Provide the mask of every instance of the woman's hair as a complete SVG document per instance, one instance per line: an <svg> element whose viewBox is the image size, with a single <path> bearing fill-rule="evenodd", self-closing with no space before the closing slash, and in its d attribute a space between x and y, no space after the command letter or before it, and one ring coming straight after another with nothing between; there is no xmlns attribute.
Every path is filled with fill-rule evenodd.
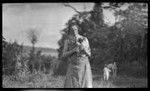
<svg viewBox="0 0 150 91"><path fill-rule="evenodd" d="M68 31L67 32L68 34L72 34L73 30L72 31L72 26L76 26L78 29L78 33L80 29L78 25L74 23L72 25L71 23L68 27Z"/></svg>

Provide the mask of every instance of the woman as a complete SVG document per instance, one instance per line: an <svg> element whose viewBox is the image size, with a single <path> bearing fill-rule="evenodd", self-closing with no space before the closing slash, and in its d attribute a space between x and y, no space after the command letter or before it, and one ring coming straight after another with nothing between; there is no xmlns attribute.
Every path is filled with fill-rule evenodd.
<svg viewBox="0 0 150 91"><path fill-rule="evenodd" d="M71 25L69 30L68 37L65 41L63 53L63 57L64 57L68 58L69 62L69 66L68 66L66 78L64 87L67 88L92 88L92 77L91 68L89 63L88 56L92 56L91 55L88 39L87 38L82 36L78 34L78 26L76 25Z"/></svg>

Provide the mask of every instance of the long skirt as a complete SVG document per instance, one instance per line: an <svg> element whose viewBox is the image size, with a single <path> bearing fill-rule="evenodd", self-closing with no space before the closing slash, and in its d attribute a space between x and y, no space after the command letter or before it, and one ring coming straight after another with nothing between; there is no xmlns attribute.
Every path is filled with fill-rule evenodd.
<svg viewBox="0 0 150 91"><path fill-rule="evenodd" d="M88 57L73 57L75 58L71 58L70 61L67 71L67 73L64 87L67 88L92 88L92 75L91 68L89 62Z"/></svg>

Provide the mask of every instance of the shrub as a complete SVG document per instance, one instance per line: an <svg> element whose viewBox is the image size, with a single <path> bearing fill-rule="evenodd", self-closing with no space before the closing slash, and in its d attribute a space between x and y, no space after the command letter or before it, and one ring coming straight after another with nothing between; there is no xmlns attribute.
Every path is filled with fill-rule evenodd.
<svg viewBox="0 0 150 91"><path fill-rule="evenodd" d="M24 46L20 45L15 41L12 43L4 41L3 41L5 44L5 46L3 46L3 50L2 54L3 58L2 60L3 66L3 74L5 74L9 75L14 74L14 73L16 70L16 66L17 60L21 60L17 58L19 57L18 56L22 53L23 47Z"/></svg>

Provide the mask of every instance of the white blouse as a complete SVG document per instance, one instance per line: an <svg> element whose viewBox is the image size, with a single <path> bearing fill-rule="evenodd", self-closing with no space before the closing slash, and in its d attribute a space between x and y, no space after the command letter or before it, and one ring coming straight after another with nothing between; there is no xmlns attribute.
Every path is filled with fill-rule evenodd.
<svg viewBox="0 0 150 91"><path fill-rule="evenodd" d="M81 42L81 46L82 45L84 50L88 56L91 56L91 50L89 44L89 42L87 38L82 36L78 36L78 40L80 38L84 39L83 38L85 39ZM64 46L63 53L67 52L68 48L68 42L70 41L66 40L65 41Z"/></svg>

